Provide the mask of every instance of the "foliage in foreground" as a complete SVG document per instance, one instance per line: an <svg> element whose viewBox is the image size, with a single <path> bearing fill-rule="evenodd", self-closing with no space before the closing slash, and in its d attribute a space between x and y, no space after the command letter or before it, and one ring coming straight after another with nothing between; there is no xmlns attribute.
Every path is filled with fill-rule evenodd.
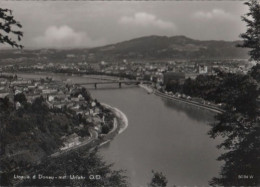
<svg viewBox="0 0 260 187"><path fill-rule="evenodd" d="M251 58L251 60L254 60L258 62L260 61L260 1L258 0L250 0L247 2L245 2L245 5L247 5L249 9L249 12L244 16L242 16L242 21L246 22L247 28L246 32L241 34L240 36L243 40L243 44L238 46L241 47L248 48L250 49L249 54Z"/></svg>
<svg viewBox="0 0 260 187"><path fill-rule="evenodd" d="M260 122L260 117L249 118L242 114L231 111L227 111L224 113L216 116L217 122L213 124L212 128L209 133L212 138L219 136L222 136L225 140L217 147L226 150L218 159L219 161L223 161L226 163L222 166L219 177L214 177L210 182L211 185L218 186L255 186L259 185L259 175L260 171L259 167L260 163L259 157L260 153L260 134L259 136L260 128L259 126Z"/></svg>
<svg viewBox="0 0 260 187"><path fill-rule="evenodd" d="M149 182L148 187L166 187L168 182L166 178L162 173L163 172L158 172L152 171L153 175L153 176L150 183Z"/></svg>
<svg viewBox="0 0 260 187"><path fill-rule="evenodd" d="M39 173L44 176L66 176L66 178L60 179L48 180L50 179L37 179L25 180L22 185L29 186L27 185L48 186L80 186L99 187L103 186L110 187L124 187L128 186L127 179L122 170L117 171L111 169L112 164L107 164L94 150L92 153L80 152L77 151L60 158L48 159L35 168L33 168L33 171L37 171L37 173L34 173L37 177ZM76 175L81 176L86 178L83 179L75 179L69 177L73 175L76 176Z"/></svg>
<svg viewBox="0 0 260 187"><path fill-rule="evenodd" d="M237 102L229 104L232 107L226 108L225 112L216 116L216 122L212 124L212 128L209 133L212 138L219 136L221 136L226 140L217 147L227 150L217 159L225 162L221 169L219 177L214 177L210 182L211 185L216 186L260 186L260 156L260 117L259 100L257 103L257 98L259 95L259 87L260 81L259 77L260 65L258 64L251 69L252 70L248 73L257 83L257 87L247 87L243 84L238 86L238 89L242 90L242 93L245 91L249 93L247 97L237 98ZM242 17L242 20L246 22L247 26L247 32L240 35L244 39L244 43L240 47L250 48L249 54L252 60L259 62L260 60L260 2L256 0L250 0L245 3L249 8L249 13ZM234 110L234 108L238 108L240 106L245 110ZM239 92L234 94L234 98L241 93ZM230 82L236 84L233 80ZM253 94L255 97L252 99ZM240 105L234 105L237 103Z"/></svg>
<svg viewBox="0 0 260 187"><path fill-rule="evenodd" d="M10 37L12 36L16 36L18 41L20 41L22 36L23 36L23 33L19 30L14 29L14 27L22 28L22 26L19 22L15 20L13 15L12 14L12 10L0 8L0 44L8 44L12 46L13 47L19 48L23 48L23 46L19 44L14 40Z"/></svg>

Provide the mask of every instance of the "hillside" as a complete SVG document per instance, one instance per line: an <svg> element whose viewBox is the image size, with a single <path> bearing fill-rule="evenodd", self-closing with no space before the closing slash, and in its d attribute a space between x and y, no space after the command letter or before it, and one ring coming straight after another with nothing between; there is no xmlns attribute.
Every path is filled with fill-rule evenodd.
<svg viewBox="0 0 260 187"><path fill-rule="evenodd" d="M212 40L206 41L196 40L183 36L175 36L171 37L161 36L148 36L134 39L96 48L86 49L83 48L79 49L49 49L27 50L20 51L16 50L0 50L0 60L8 59L12 58L26 59L30 59L34 62L41 60L54 62L59 61L67 60L70 62L74 59L75 61L84 60L91 62L98 62L102 60L111 60L109 61L126 59L137 60L147 60L178 59L243 59L248 58L247 49L239 48L235 46L242 41L220 41ZM74 58L68 58L71 54Z"/></svg>
<svg viewBox="0 0 260 187"><path fill-rule="evenodd" d="M104 55L108 58L114 58L149 59L184 59L189 58L196 59L215 58L219 59L232 58L247 58L247 50L245 49L237 48L236 45L241 41L228 42L230 41L213 41L215 40L205 41L196 40L183 36L175 36L171 37L161 36L149 36L147 37L143 37L110 45L102 47L92 49L88 50L98 56Z"/></svg>
<svg viewBox="0 0 260 187"><path fill-rule="evenodd" d="M61 152L61 147L68 146L68 140L73 140L72 144L76 140L72 137L77 137L80 139L85 139L91 136L88 129L98 124L91 119L98 119L98 114L85 118L75 113L70 109L66 107L62 108L50 107L46 100L42 96L37 98L31 103L27 99L23 93L15 94L13 101L7 97L0 99L0 135L1 139L0 144L0 186L75 186L76 181L78 186L104 186L103 182L111 186L125 186L125 178L120 171L115 171L111 169L111 165L107 164L99 158L95 151L90 153L89 148L85 147L80 150L75 149L56 158L49 156L54 153ZM84 104L92 101L91 97L85 89L76 89L71 92L70 98L76 98L81 93L85 99ZM87 175L93 173L93 167L98 174L102 175L102 180L98 181L89 179ZM86 176L79 181L70 178L70 174L76 174L80 176ZM102 108L102 114L106 114L106 119L110 119L114 116L109 116L110 111ZM105 120L103 127L108 127L109 121ZM53 176L53 179L39 177L42 176ZM96 146L95 144L89 144L92 148ZM99 103L95 101L97 105L101 107ZM64 176L61 179L56 176ZM17 108L17 103L19 103L19 108Z"/></svg>

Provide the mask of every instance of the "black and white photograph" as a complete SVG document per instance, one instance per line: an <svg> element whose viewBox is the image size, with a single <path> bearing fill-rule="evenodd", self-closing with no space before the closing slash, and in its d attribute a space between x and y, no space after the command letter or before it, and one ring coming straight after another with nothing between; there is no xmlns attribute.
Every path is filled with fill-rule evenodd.
<svg viewBox="0 0 260 187"><path fill-rule="evenodd" d="M89 0L1 0L0 5L0 186L73 186L96 187L163 187L260 186L260 0L254 0L131 0L105 0L101 1Z"/></svg>

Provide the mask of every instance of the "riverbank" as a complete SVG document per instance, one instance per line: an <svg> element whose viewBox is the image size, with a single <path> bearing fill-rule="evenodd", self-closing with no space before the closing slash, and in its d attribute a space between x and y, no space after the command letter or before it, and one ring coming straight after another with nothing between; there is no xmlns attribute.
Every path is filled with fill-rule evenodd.
<svg viewBox="0 0 260 187"><path fill-rule="evenodd" d="M111 131L103 137L103 142L97 147L100 147L111 141L117 134L120 134L126 130L128 126L128 121L127 117L122 111L117 108L116 108L104 103L101 103L101 105L102 105L111 111L114 115L115 116L114 125Z"/></svg>
<svg viewBox="0 0 260 187"><path fill-rule="evenodd" d="M105 144L111 141L116 135L120 134L127 129L128 125L128 120L126 116L122 111L117 108L116 108L104 103L100 103L102 105L113 113L115 118L114 117L113 128L106 134L99 135L95 129L91 128L89 129L90 135L90 137L85 141L81 142L81 143L67 149L58 151L58 152L52 154L50 157L58 157L68 153L72 151L78 150L82 151L95 149L95 147L100 147Z"/></svg>
<svg viewBox="0 0 260 187"><path fill-rule="evenodd" d="M205 109L216 113L223 113L224 111L223 109L213 106L205 104L200 103L193 101L181 98L180 98L163 93L159 91L158 90L151 87L143 84L139 84L139 88L140 87L146 90L148 94L153 93L158 96L172 100L180 102L191 105Z"/></svg>
<svg viewBox="0 0 260 187"><path fill-rule="evenodd" d="M184 103L198 107L211 111L217 113L223 113L224 111L225 110L216 107L204 104L198 103L199 102L190 101L186 99L179 98L172 96L166 94L159 91L155 89L154 90L154 94L161 97L173 100Z"/></svg>
<svg viewBox="0 0 260 187"><path fill-rule="evenodd" d="M90 135L88 136L81 137L76 134L69 137L69 140L65 146L58 149L55 153L50 156L52 157L56 157L74 150L77 149L85 149L83 148L89 149L100 145L113 139L116 135L121 133L126 129L128 125L128 121L126 116L123 112L118 109L104 103L102 105L106 108L113 113L114 119L113 126L107 134L100 134L96 128L90 127L88 129ZM47 76L52 77L56 80L60 81L65 80L66 80L66 76L62 77L58 76L54 76L51 72L50 74L44 74L44 78L45 77ZM25 76L29 74L23 74L22 78L29 79L33 79L33 77L29 76ZM36 77L38 79L43 76L43 74L37 74ZM80 79L85 77L81 76Z"/></svg>
<svg viewBox="0 0 260 187"><path fill-rule="evenodd" d="M104 103L100 103L104 106L114 113L114 114L116 117L119 124L118 131L119 135L120 134L127 129L128 125L128 119L126 115L120 110L117 108L116 108Z"/></svg>
<svg viewBox="0 0 260 187"><path fill-rule="evenodd" d="M140 87L146 90L148 94L150 94L154 92L154 89L144 84L139 84L139 88Z"/></svg>

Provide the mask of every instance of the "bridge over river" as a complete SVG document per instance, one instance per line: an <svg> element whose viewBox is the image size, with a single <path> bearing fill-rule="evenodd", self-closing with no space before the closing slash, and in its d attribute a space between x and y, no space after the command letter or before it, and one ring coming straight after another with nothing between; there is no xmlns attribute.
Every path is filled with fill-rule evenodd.
<svg viewBox="0 0 260 187"><path fill-rule="evenodd" d="M132 80L106 80L102 81L96 81L81 83L76 84L79 85L94 85L95 89L96 89L98 84L118 84L119 88L121 88L122 84L130 85L131 84L140 84L140 81Z"/></svg>

